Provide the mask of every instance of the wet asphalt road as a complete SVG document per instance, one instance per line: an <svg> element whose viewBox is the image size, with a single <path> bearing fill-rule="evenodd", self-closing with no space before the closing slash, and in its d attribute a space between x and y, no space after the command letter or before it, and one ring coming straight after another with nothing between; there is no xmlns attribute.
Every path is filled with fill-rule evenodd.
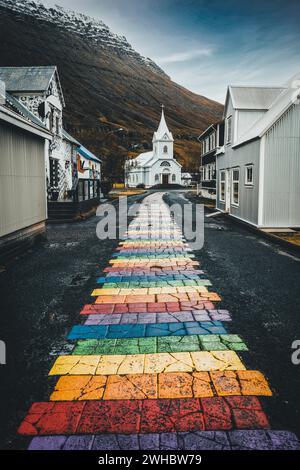
<svg viewBox="0 0 300 470"><path fill-rule="evenodd" d="M64 339L68 329L78 321L78 314L83 304L89 302L96 274L106 266L119 241L115 240L98 241L95 230L99 218L94 217L86 221L73 224L49 226L46 241L10 264L0 275L0 338L7 343L7 364L0 367L1 379L1 409L0 448L21 448L26 446L27 441L16 437L16 429L32 402L47 400L54 384L47 376L50 367L55 358L55 352L66 345ZM213 289L223 297L220 308L226 308L232 313L233 321L228 327L229 332L241 335L249 347L249 352L241 354L247 368L258 369L266 375L274 392L274 397L262 399L273 429L283 429L293 431L300 437L300 367L291 363L291 343L300 337L300 259L223 217L205 219L205 241L203 249L195 252L213 285ZM175 191L165 197L166 202L183 204L188 201ZM131 202L139 201L140 197L129 198Z"/></svg>

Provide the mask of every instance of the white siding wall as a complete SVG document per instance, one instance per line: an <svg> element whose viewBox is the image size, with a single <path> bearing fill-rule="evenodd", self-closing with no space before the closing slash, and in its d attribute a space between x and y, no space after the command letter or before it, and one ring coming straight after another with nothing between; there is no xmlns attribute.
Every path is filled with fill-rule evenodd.
<svg viewBox="0 0 300 470"><path fill-rule="evenodd" d="M24 131L24 132L13 126L0 123L0 236L6 235L15 231L45 220L47 215L46 208L45 168L44 153L44 140Z"/></svg>
<svg viewBox="0 0 300 470"><path fill-rule="evenodd" d="M241 136L247 131L248 131L253 124L265 113L264 111L248 110L240 110L236 111L237 115L237 128L236 130L237 134L235 137L235 141L238 141Z"/></svg>
<svg viewBox="0 0 300 470"><path fill-rule="evenodd" d="M263 216L262 225L266 227L300 227L300 105L293 105L270 130L266 136L266 140L264 164L264 183L263 206Z"/></svg>
<svg viewBox="0 0 300 470"><path fill-rule="evenodd" d="M225 154L216 157L216 179L217 177L216 192L217 196L216 201L216 206L218 209L225 210L225 203L220 201L219 186L219 180L220 170L226 169L239 168L240 172L239 197L239 203L238 207L232 204L232 200L230 206L230 214L242 220L250 223L256 225L258 224L258 190L259 168L259 163L260 141L258 140L234 149L231 144L226 144L226 122L228 116L232 115L232 143L236 142L238 137L238 132L241 127L247 120L246 113L243 117L233 108L231 98L228 103L225 121ZM250 187L245 185L245 166L248 164L253 164L254 185ZM254 119L254 114L251 118ZM252 113L253 111L248 112Z"/></svg>

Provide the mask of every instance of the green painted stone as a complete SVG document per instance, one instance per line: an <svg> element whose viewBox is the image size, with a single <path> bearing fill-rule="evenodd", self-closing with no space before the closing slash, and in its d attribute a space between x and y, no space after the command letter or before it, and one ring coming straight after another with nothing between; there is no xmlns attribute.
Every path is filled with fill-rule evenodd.
<svg viewBox="0 0 300 470"><path fill-rule="evenodd" d="M116 354L144 354L182 352L190 352L203 350L208 351L230 350L239 351L248 351L247 347L238 335L188 335L183 336L148 337L136 338L104 339L98 339L79 340L72 352L73 355L82 355L105 354L111 355Z"/></svg>

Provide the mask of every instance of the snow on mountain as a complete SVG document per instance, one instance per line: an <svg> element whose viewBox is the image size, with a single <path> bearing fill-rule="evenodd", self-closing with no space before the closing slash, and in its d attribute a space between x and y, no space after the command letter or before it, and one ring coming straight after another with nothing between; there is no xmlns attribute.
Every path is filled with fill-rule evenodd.
<svg viewBox="0 0 300 470"><path fill-rule="evenodd" d="M0 6L14 11L23 15L29 15L39 20L54 24L59 27L77 34L89 40L96 42L98 46L106 47L112 49L117 53L126 55L134 58L148 67L157 73L165 75L162 69L150 59L144 57L134 50L127 40L125 36L121 36L113 33L108 26L104 24L101 20L97 20L84 14L69 10L57 5L53 8L46 8L43 4L27 0L0 0Z"/></svg>

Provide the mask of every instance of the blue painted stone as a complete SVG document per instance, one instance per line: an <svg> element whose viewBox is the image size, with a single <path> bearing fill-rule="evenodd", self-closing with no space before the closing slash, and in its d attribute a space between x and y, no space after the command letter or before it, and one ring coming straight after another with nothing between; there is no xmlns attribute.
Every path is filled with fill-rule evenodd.
<svg viewBox="0 0 300 470"><path fill-rule="evenodd" d="M176 280L201 280L203 275L195 274L163 274L165 273L154 276L149 275L115 276L97 277L97 284L105 283L130 282L145 282L149 281L149 282L161 280L169 281Z"/></svg>
<svg viewBox="0 0 300 470"><path fill-rule="evenodd" d="M67 339L71 340L82 339L96 339L105 338L107 334L108 329L108 325L74 325L70 331L67 336Z"/></svg>
<svg viewBox="0 0 300 470"><path fill-rule="evenodd" d="M227 334L226 329L222 326L222 322L217 321L215 322L178 322L166 323L124 324L96 325L75 325L68 334L68 340L85 339L98 339L133 338L147 337L170 336L176 336L193 335L197 334L202 335L213 334Z"/></svg>
<svg viewBox="0 0 300 470"><path fill-rule="evenodd" d="M145 335L146 328L146 324L127 324L123 325L109 325L109 328L107 333L106 338L125 338L144 337Z"/></svg>

